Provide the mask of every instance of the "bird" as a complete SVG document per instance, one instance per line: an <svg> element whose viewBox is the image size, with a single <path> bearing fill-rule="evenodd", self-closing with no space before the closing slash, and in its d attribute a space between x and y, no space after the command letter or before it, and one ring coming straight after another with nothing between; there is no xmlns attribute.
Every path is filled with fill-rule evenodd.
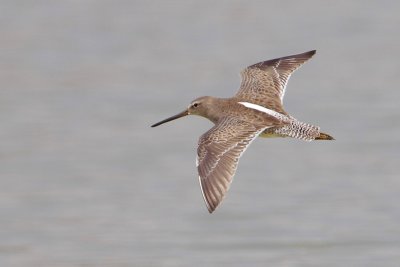
<svg viewBox="0 0 400 267"><path fill-rule="evenodd" d="M189 115L196 115L207 118L215 125L201 136L198 143L196 162L202 194L209 213L213 212L225 197L237 169L240 158L251 143L258 137L289 137L307 141L320 140L335 140L332 136L320 131L320 127L299 121L284 110L283 101L288 81L293 72L315 55L316 49L304 53L282 57L260 62L247 67L241 71L241 81L240 88L234 96L229 98L220 98L209 96L200 97L192 101L185 110L150 126L155 127L170 121Z"/></svg>

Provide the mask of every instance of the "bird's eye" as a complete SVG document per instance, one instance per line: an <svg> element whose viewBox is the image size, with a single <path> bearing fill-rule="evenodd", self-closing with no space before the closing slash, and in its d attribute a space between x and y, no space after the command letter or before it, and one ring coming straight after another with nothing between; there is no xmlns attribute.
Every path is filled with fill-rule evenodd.
<svg viewBox="0 0 400 267"><path fill-rule="evenodd" d="M197 108L199 104L198 103L194 103L192 106L195 108Z"/></svg>

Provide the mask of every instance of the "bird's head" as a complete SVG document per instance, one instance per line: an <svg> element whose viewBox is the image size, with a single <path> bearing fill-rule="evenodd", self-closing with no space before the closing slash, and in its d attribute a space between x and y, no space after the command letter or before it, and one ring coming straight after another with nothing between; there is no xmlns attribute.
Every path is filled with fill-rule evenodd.
<svg viewBox="0 0 400 267"><path fill-rule="evenodd" d="M192 101L188 107L183 111L175 115L161 121L151 126L151 127L155 127L170 121L189 115L197 115L201 116L206 117L209 110L212 105L213 98L208 96L204 96L196 99Z"/></svg>

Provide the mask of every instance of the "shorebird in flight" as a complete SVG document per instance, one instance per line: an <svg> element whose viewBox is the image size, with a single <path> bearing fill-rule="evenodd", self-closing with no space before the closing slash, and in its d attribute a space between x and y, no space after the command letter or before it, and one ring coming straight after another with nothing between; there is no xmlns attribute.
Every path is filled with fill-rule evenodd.
<svg viewBox="0 0 400 267"><path fill-rule="evenodd" d="M256 137L291 137L307 141L318 140L333 140L333 137L320 131L320 127L299 121L287 113L283 107L283 99L288 81L292 73L313 56L316 51L314 50L300 54L278 58L258 63L245 68L241 73L241 83L239 91L232 98L220 98L205 96L195 99L183 112L152 125L154 127L187 115L198 115L206 118L215 124L212 128L200 137L198 144L196 161L202 193L209 212L212 213L221 202L229 188L238 165L239 159L245 150Z"/></svg>

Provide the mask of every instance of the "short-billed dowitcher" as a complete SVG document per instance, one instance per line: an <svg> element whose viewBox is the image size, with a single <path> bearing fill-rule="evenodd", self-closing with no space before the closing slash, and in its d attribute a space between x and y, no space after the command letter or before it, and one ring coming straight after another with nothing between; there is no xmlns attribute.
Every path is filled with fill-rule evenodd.
<svg viewBox="0 0 400 267"><path fill-rule="evenodd" d="M258 63L245 68L241 73L241 83L239 91L232 98L219 98L206 96L195 99L183 112L152 125L153 127L187 115L197 115L207 118L215 124L212 128L200 137L198 145L196 162L198 170L201 189L209 212L213 212L222 200L230 185L238 165L239 159L245 150L256 137L291 137L308 141L317 140L333 140L332 136L321 132L319 127L298 121L284 110L282 101L284 96L287 83L291 74L314 55L316 51L314 50L305 53L278 58Z"/></svg>

